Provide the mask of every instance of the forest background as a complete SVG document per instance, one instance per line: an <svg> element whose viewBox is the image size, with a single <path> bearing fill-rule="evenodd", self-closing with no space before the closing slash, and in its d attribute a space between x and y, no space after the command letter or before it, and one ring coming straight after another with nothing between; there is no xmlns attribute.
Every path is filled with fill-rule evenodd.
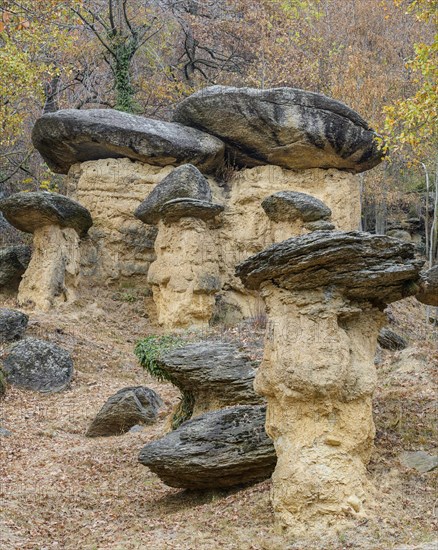
<svg viewBox="0 0 438 550"><path fill-rule="evenodd" d="M432 265L437 261L437 223L433 224L438 175L437 88L438 61L437 0L38 0L0 0L0 195L20 190L62 190L64 177L51 173L31 144L30 137L33 124L43 113L65 108L114 108L154 118L169 119L176 103L198 89L215 84L263 88L287 86L318 92L342 101L360 113L381 136L381 144L389 158L377 168L360 176L362 191L363 229L379 233L403 219L420 218L426 238L425 250Z"/></svg>

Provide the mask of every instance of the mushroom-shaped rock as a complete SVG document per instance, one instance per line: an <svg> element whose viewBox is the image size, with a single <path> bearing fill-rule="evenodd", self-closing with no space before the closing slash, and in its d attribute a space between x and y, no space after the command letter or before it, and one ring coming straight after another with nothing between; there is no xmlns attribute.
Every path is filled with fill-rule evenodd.
<svg viewBox="0 0 438 550"><path fill-rule="evenodd" d="M41 310L48 310L56 303L73 301L79 274L79 238L85 236L92 223L91 215L88 210L75 201L59 194L44 192L18 193L0 201L0 210L11 224L23 231L33 233L33 255L19 287L18 300L20 304L32 303Z"/></svg>
<svg viewBox="0 0 438 550"><path fill-rule="evenodd" d="M156 421L159 408L163 405L162 401L156 392L146 387L138 386L140 387L129 387L121 389L107 400L90 425L86 433L86 437L109 436L123 434L136 424L151 424Z"/></svg>
<svg viewBox="0 0 438 550"><path fill-rule="evenodd" d="M177 222L182 218L187 217L196 218L205 221L212 220L221 213L225 208L221 205L206 201L189 198L182 198L178 199L174 199L165 203L160 209L160 214L164 222L168 224Z"/></svg>
<svg viewBox="0 0 438 550"><path fill-rule="evenodd" d="M314 222L320 220L325 220L331 217L331 210L320 200L312 196L305 193L290 191L281 191L267 197L262 203L262 207L269 218L275 222L288 221L292 222L300 218L304 222Z"/></svg>
<svg viewBox="0 0 438 550"><path fill-rule="evenodd" d="M69 352L52 343L33 338L26 338L14 345L9 351L3 363L3 369L6 374L8 382L22 388L48 393L58 392L66 388L70 383L73 373L73 362Z"/></svg>
<svg viewBox="0 0 438 550"><path fill-rule="evenodd" d="M211 202L211 190L207 180L196 167L190 164L186 164L177 168L162 180L152 191L143 202L139 205L134 214L138 219L147 224L156 225L161 218L161 207L166 203L175 199L184 198L188 198Z"/></svg>
<svg viewBox="0 0 438 550"><path fill-rule="evenodd" d="M184 394L190 394L192 398L194 416L216 409L239 404L256 404L262 401L261 396L256 395L253 388L254 379L258 362L253 360L235 344L218 340L204 341L177 348L161 355L157 361L158 367L166 373L166 378L170 379Z"/></svg>
<svg viewBox="0 0 438 550"><path fill-rule="evenodd" d="M239 406L207 413L183 424L177 429L161 439L148 444L140 452L139 461L158 475L163 482L169 486L194 489L212 489L252 483L268 478L275 467L276 457L273 444L266 434L264 427L266 410L264 406Z"/></svg>
<svg viewBox="0 0 438 550"><path fill-rule="evenodd" d="M324 168L335 168L361 172L377 165L381 160L374 132L357 113L342 103L320 94L291 88L261 89L214 86L199 91L185 99L177 106L173 120L213 134L224 141L232 158L239 164L250 167L259 165L272 164L291 169Z"/></svg>
<svg viewBox="0 0 438 550"><path fill-rule="evenodd" d="M125 157L157 166L178 165L190 162L204 171L214 170L223 160L224 145L220 140L201 131L178 124L150 119L110 109L73 110L69 109L43 115L35 124L32 134L33 143L53 172L66 174L73 164L93 160Z"/></svg>
<svg viewBox="0 0 438 550"><path fill-rule="evenodd" d="M0 210L11 225L24 232L33 233L42 227L55 225L61 228L73 228L80 236L84 236L92 224L91 216L88 210L75 201L63 195L42 191L44 192L16 193L0 201Z"/></svg>
<svg viewBox="0 0 438 550"><path fill-rule="evenodd" d="M273 438L278 458L273 478L272 500L277 519L282 526L297 528L305 522L320 522L341 515L360 515L367 505L368 485L365 466L371 454L375 432L372 415L372 396L377 380L374 363L378 334L386 319L382 311L387 303L415 293L422 263L414 258L414 246L386 236L375 236L360 232L317 231L273 245L238 265L237 272L247 287L260 290L265 303L268 319L263 359L255 378L255 391L267 399L267 433Z"/></svg>
<svg viewBox="0 0 438 550"><path fill-rule="evenodd" d="M416 295L416 299L423 303L427 305L438 307L438 265L437 265L422 273L421 272L420 285L420 291Z"/></svg>
<svg viewBox="0 0 438 550"><path fill-rule="evenodd" d="M19 311L6 308L0 308L0 343L17 340L21 338L26 330L29 319L27 315Z"/></svg>
<svg viewBox="0 0 438 550"><path fill-rule="evenodd" d="M357 231L348 232L336 231L318 231L272 245L260 253L251 257L239 265L236 272L248 288L257 289L263 281L272 281L281 288L304 291L323 287L338 288L347 298L374 302L390 303L414 294L418 289L419 271L424 262L416 259L414 245L390 237L370 234Z"/></svg>
<svg viewBox="0 0 438 550"><path fill-rule="evenodd" d="M24 245L13 245L0 249L0 291L4 288L17 288L22 276L25 272L29 264L31 257L31 250L30 246Z"/></svg>

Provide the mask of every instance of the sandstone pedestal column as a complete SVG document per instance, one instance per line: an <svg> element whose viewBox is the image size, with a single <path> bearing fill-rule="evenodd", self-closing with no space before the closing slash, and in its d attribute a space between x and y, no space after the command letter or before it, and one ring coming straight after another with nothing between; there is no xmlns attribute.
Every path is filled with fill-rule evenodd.
<svg viewBox="0 0 438 550"><path fill-rule="evenodd" d="M0 209L11 224L23 231L33 233L33 252L30 262L19 286L18 301L22 305L30 303L37 308L45 311L61 303L74 301L76 288L78 283L80 262L79 251L80 237L84 236L93 223L88 210L76 202L64 196L54 193L36 192L15 194L0 202Z"/></svg>
<svg viewBox="0 0 438 550"><path fill-rule="evenodd" d="M372 450L374 435L372 412L372 394L377 380L373 361L379 330L384 322L383 310L386 304L415 293L421 262L415 261L413 246L394 239L357 232L320 231L276 244L240 264L236 272L249 289L259 288L266 304L268 321L264 358L256 376L255 389L268 400L266 431L274 441L278 460L273 477L272 502L280 526L299 529L313 522L324 520L331 521L340 515L356 515L364 513L369 499L369 487L366 475L366 466Z"/></svg>

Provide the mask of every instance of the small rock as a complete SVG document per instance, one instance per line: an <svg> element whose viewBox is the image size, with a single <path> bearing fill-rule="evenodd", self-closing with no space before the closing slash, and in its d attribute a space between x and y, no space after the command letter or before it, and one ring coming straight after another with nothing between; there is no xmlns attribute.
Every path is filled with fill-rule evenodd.
<svg viewBox="0 0 438 550"><path fill-rule="evenodd" d="M316 220L318 221L306 223L304 226L307 230L312 231L328 231L335 230L336 226L332 223L326 220Z"/></svg>
<svg viewBox="0 0 438 550"><path fill-rule="evenodd" d="M135 425L131 428L129 429L129 433L138 433L144 430L144 426L140 425L136 424L138 425Z"/></svg>
<svg viewBox="0 0 438 550"><path fill-rule="evenodd" d="M163 438L147 444L140 453L139 461L158 475L163 482L172 487L196 489L211 489L251 483L268 478L273 472L277 460L273 444L264 431L266 408L262 406L239 406L207 413L184 423L180 427Z"/></svg>
<svg viewBox="0 0 438 550"><path fill-rule="evenodd" d="M31 256L31 248L26 245L15 245L0 249L0 287L18 287L21 277L25 272L29 264Z"/></svg>
<svg viewBox="0 0 438 550"><path fill-rule="evenodd" d="M426 271L421 273L420 292L416 294L416 299L423 303L427 305L438 307L438 265L437 265Z"/></svg>
<svg viewBox="0 0 438 550"><path fill-rule="evenodd" d="M378 338L378 344L384 349L395 351L396 350L402 350L406 348L408 344L406 340L387 327L381 328Z"/></svg>
<svg viewBox="0 0 438 550"><path fill-rule="evenodd" d="M271 220L276 222L287 221L292 222L298 219L308 222L315 222L319 220L324 220L331 217L332 212L323 202L315 197L302 192L286 191L280 191L269 196L262 201L262 207L267 215Z"/></svg>
<svg viewBox="0 0 438 550"><path fill-rule="evenodd" d="M175 199L190 198L210 202L212 197L210 187L208 182L198 169L190 164L186 164L177 168L162 180L152 191L143 202L139 205L134 214L139 219L144 223L152 225L156 225L161 217L160 209L166 203Z"/></svg>
<svg viewBox="0 0 438 550"><path fill-rule="evenodd" d="M19 311L5 308L0 308L0 343L12 341L20 339L23 335L27 327L29 317L25 314Z"/></svg>
<svg viewBox="0 0 438 550"><path fill-rule="evenodd" d="M69 352L52 343L32 338L25 338L10 349L3 363L3 368L8 382L19 387L32 390L51 393L61 391L69 385L73 374L73 362Z"/></svg>
<svg viewBox="0 0 438 550"><path fill-rule="evenodd" d="M426 473L435 469L438 467L438 455L431 455L423 451L406 451L401 453L399 457L401 463L405 466L416 470L421 473Z"/></svg>
<svg viewBox="0 0 438 550"><path fill-rule="evenodd" d="M0 426L0 437L8 437L12 436L12 432Z"/></svg>
<svg viewBox="0 0 438 550"><path fill-rule="evenodd" d="M134 426L140 423L151 424L155 422L157 417L158 411L162 405L162 401L156 392L146 387L139 386L123 388L109 398L98 413L86 432L86 437L93 437L119 435L128 431Z"/></svg>
<svg viewBox="0 0 438 550"><path fill-rule="evenodd" d="M410 233L407 231L395 229L391 230L389 230L385 233L389 236L407 242L412 242L412 238Z"/></svg>
<svg viewBox="0 0 438 550"><path fill-rule="evenodd" d="M362 503L360 499L355 495L351 495L347 500L347 502L353 509L356 513L359 513L360 509L361 509Z"/></svg>

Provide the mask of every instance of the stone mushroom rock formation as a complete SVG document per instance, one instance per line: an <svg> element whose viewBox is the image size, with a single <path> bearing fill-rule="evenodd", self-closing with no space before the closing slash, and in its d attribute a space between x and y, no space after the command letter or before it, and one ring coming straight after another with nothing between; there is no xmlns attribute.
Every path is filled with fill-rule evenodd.
<svg viewBox="0 0 438 550"><path fill-rule="evenodd" d="M160 209L166 203L175 199L186 198L196 199L210 202L212 197L211 190L208 181L196 167L190 164L186 164L177 168L162 180L151 192L143 202L139 205L134 214L136 218L147 224L156 225L161 218Z"/></svg>
<svg viewBox="0 0 438 550"><path fill-rule="evenodd" d="M33 255L19 287L18 300L20 304L33 303L38 309L47 310L57 303L73 301L79 274L79 238L85 236L92 223L91 215L88 210L75 201L57 193L35 192L31 193L17 193L0 202L0 210L11 224L21 230L33 234Z"/></svg>
<svg viewBox="0 0 438 550"><path fill-rule="evenodd" d="M242 352L237 344L218 340L208 340L191 344L171 350L162 354L157 361L159 368L166 373L166 377L181 390L184 395L189 394L193 405L193 417L209 411L239 404L257 404L263 402L262 398L255 393L253 387L254 379L258 362L251 359L246 352Z"/></svg>
<svg viewBox="0 0 438 550"><path fill-rule="evenodd" d="M378 343L381 348L394 351L397 350L402 350L406 348L408 344L406 340L402 337L390 329L384 326L381 330L378 336Z"/></svg>
<svg viewBox="0 0 438 550"><path fill-rule="evenodd" d="M258 89L212 86L195 93L182 101L177 107L173 117L174 121L205 131L220 138L226 145L231 158L240 165L249 167L268 164L278 165L288 169L335 168L361 172L378 165L382 158L375 141L375 133L357 113L342 103L320 94L291 88Z"/></svg>
<svg viewBox="0 0 438 550"><path fill-rule="evenodd" d="M90 425L86 433L87 437L109 436L122 434L128 431L136 424L151 424L156 421L159 408L162 406L163 402L156 392L146 387L138 386L140 387L129 387L121 389L107 400Z"/></svg>
<svg viewBox="0 0 438 550"><path fill-rule="evenodd" d="M23 335L27 327L29 317L25 314L19 311L6 308L0 308L0 343L12 341L20 339Z"/></svg>
<svg viewBox="0 0 438 550"><path fill-rule="evenodd" d="M3 362L3 368L9 383L22 388L47 393L58 392L66 388L70 383L73 373L73 362L69 352L54 344L34 338L25 338L10 348Z"/></svg>
<svg viewBox="0 0 438 550"><path fill-rule="evenodd" d="M183 424L179 428L160 439L147 444L140 453L139 461L157 474L164 483L172 487L196 489L212 489L252 483L268 478L275 467L276 458L273 444L266 434L264 426L266 410L264 406L240 406L207 413Z"/></svg>
<svg viewBox="0 0 438 550"><path fill-rule="evenodd" d="M211 203L211 191L208 183L195 167L179 167L158 184L147 198L136 210L135 216L147 223L158 223L158 233L155 242L156 261L151 264L148 273L148 282L152 287L154 300L158 311L158 322L168 328L207 324L213 313L215 301L214 295L220 290L221 285L216 233L211 230L211 226L215 221L215 217L222 212L223 206Z"/></svg>
<svg viewBox="0 0 438 550"><path fill-rule="evenodd" d="M420 291L416 295L416 299L423 303L427 305L438 307L438 265L437 265L422 273L421 272L420 287Z"/></svg>
<svg viewBox="0 0 438 550"><path fill-rule="evenodd" d="M67 174L72 165L86 161L110 158L119 158L124 157L157 166L178 165L190 162L206 172L214 170L223 160L224 145L220 140L201 131L178 124L150 119L110 109L79 110L69 109L46 114L36 121L32 134L32 140L35 147L40 153L52 171Z"/></svg>
<svg viewBox="0 0 438 550"><path fill-rule="evenodd" d="M29 264L31 257L31 250L30 246L24 245L13 245L0 249L0 290L16 288L19 284L22 276L25 272Z"/></svg>
<svg viewBox="0 0 438 550"><path fill-rule="evenodd" d="M236 272L250 289L259 288L266 305L268 320L264 356L255 378L255 391L267 399L267 433L274 439L278 460L273 477L272 500L277 519L282 526L299 530L314 522L328 521L340 515L363 515L368 497L368 483L365 466L370 457L375 431L372 416L372 396L376 383L374 358L379 331L386 320L382 311L388 303L416 293L422 262L415 259L413 245L384 236L373 236L363 232L317 231L273 245L239 265Z"/></svg>

